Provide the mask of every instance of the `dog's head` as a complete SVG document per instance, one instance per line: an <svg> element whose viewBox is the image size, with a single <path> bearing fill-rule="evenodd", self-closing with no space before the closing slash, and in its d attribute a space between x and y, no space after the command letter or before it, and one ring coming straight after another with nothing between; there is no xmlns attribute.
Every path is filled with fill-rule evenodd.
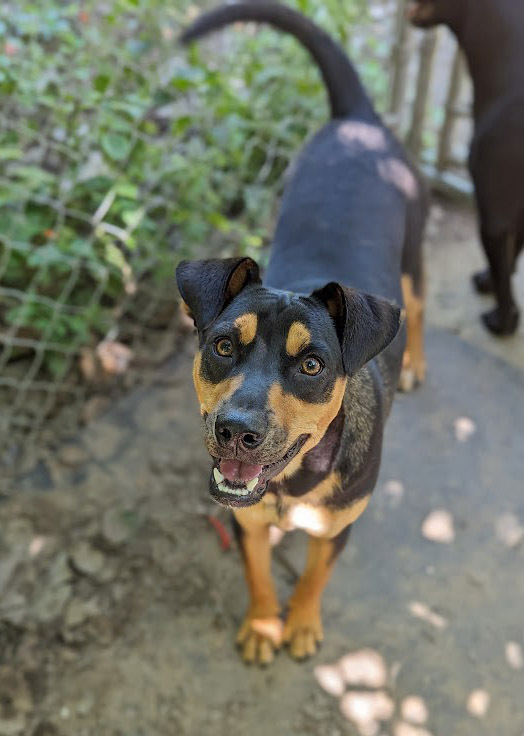
<svg viewBox="0 0 524 736"><path fill-rule="evenodd" d="M463 4L462 0L410 0L408 7L408 14L411 21L416 27L427 28L440 24L453 25Z"/></svg>
<svg viewBox="0 0 524 736"><path fill-rule="evenodd" d="M179 290L198 331L199 345L194 364L193 377L204 423L206 444L214 462L210 483L211 495L224 505L239 507L252 505L260 500L271 479L293 473L300 464L301 456L318 443L340 410L347 379L388 345L397 333L400 322L400 309L384 300L332 283L308 296L266 288L261 285L257 263L248 258L218 260L183 261L176 270Z"/></svg>

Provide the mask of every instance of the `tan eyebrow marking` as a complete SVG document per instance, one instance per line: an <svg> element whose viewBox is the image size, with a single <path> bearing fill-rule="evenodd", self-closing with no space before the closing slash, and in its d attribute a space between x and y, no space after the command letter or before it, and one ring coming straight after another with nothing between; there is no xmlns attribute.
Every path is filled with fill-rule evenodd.
<svg viewBox="0 0 524 736"><path fill-rule="evenodd" d="M301 322L296 321L291 324L289 329L286 341L286 351L290 356L294 357L311 342L311 334L308 328Z"/></svg>
<svg viewBox="0 0 524 736"><path fill-rule="evenodd" d="M240 341L243 345L247 345L253 341L256 335L258 319L256 313L247 313L240 316L235 320L234 325L239 331Z"/></svg>

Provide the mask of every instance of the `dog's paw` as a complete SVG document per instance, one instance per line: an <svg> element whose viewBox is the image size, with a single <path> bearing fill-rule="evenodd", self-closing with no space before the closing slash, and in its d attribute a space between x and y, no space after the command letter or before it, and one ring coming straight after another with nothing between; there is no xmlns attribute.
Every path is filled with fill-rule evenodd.
<svg viewBox="0 0 524 736"><path fill-rule="evenodd" d="M283 625L279 616L267 615L254 611L248 613L237 635L236 642L241 651L241 655L244 661L249 664L256 663L262 665L268 665L273 661L276 650L281 646Z"/></svg>
<svg viewBox="0 0 524 736"><path fill-rule="evenodd" d="M323 639L323 628L320 614L317 610L300 607L290 610L284 627L283 638L283 642L288 645L291 656L296 659L301 660L316 654L317 646Z"/></svg>
<svg viewBox="0 0 524 736"><path fill-rule="evenodd" d="M493 292L493 283L490 269L486 269L475 273L472 277L472 283L476 292L480 294L489 294Z"/></svg>
<svg viewBox="0 0 524 736"><path fill-rule="evenodd" d="M406 351L404 354L403 363L398 386L399 390L406 393L411 392L416 386L424 383L426 376L426 360L422 357L416 360Z"/></svg>
<svg viewBox="0 0 524 736"><path fill-rule="evenodd" d="M513 306L508 315L502 315L498 307L486 313L482 314L482 320L487 329L493 334L497 336L509 336L514 334L519 324L519 312L516 306Z"/></svg>

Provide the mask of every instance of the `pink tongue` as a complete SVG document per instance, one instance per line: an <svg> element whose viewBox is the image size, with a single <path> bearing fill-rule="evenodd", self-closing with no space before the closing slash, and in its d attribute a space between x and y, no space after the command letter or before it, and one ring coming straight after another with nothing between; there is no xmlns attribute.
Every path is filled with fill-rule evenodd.
<svg viewBox="0 0 524 736"><path fill-rule="evenodd" d="M234 482L247 482L260 475L262 469L261 465L250 464L235 460L220 460L219 467L220 471L227 480Z"/></svg>

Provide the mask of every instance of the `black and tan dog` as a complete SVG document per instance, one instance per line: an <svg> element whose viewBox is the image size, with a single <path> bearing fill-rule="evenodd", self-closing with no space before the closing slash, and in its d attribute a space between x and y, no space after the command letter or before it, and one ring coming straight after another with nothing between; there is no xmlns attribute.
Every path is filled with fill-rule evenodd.
<svg viewBox="0 0 524 736"><path fill-rule="evenodd" d="M304 529L311 537L306 568L291 598L282 637L296 659L311 655L322 638L321 595L352 524L366 508L378 475L384 426L399 379L405 342L404 329L400 330L401 276L403 270L410 354L406 354L405 370L410 382L423 379L421 241L426 213L425 190L399 145L378 118L348 58L332 40L306 18L284 6L266 2L229 5L203 15L183 36L187 42L234 21L264 21L297 37L317 61L329 93L333 119L309 142L295 163L283 197L267 274L262 285L257 265L249 258L184 262L177 267L177 283L196 325L200 342L194 365L194 380L204 422L206 445L214 461L209 491L218 502L233 508L250 594L250 606L238 637L246 661L270 662L278 643L279 605L270 573L270 524L285 530Z"/></svg>
<svg viewBox="0 0 524 736"><path fill-rule="evenodd" d="M524 246L524 2L520 0L411 0L410 15L413 23L423 28L446 23L454 33L466 56L474 87L474 134L470 149L469 166L475 189L481 240L489 266L488 270L474 275L473 282L479 293L495 292L498 307L483 315L484 323L493 334L506 335L513 334L518 325L519 313L512 294L511 281L517 258Z"/></svg>

